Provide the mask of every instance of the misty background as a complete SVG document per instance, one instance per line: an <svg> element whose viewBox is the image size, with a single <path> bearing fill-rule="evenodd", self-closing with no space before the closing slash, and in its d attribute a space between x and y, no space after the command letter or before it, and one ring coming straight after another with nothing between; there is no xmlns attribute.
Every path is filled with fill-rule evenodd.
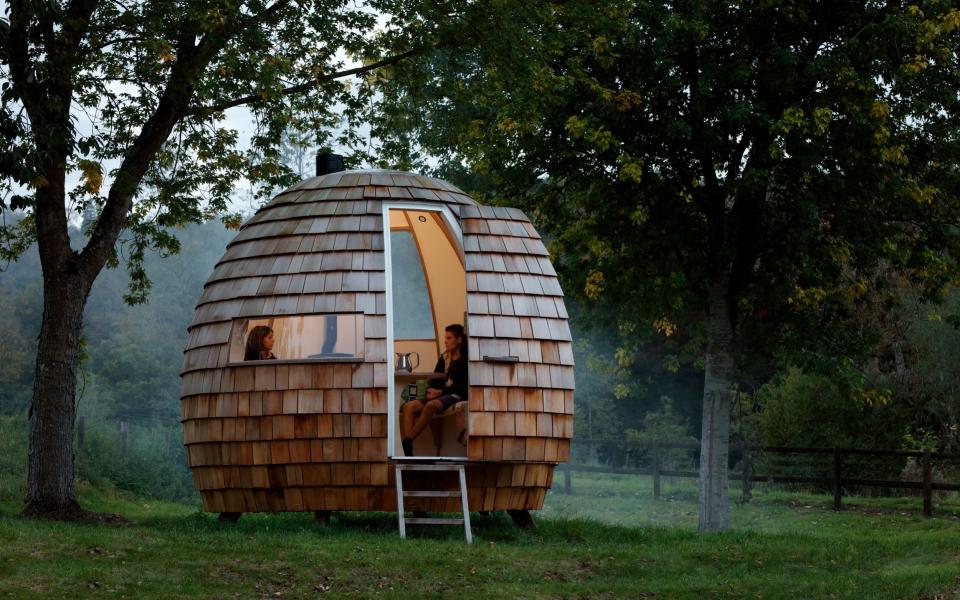
<svg viewBox="0 0 960 600"><path fill-rule="evenodd" d="M93 289L85 315L81 375L78 384L78 415L84 419L84 444L78 453L77 467L80 480L171 500L198 500L186 460L180 425L179 374L188 327L204 283L235 233L217 221L176 230L183 249L174 256L147 255L146 266L153 286L147 303L131 306L122 300L130 280L122 266L103 271ZM960 337L952 315L960 311L954 292L942 306L910 303L909 290L902 290L900 301L885 313L864 316L877 341L866 359L851 361L846 370L832 375L808 373L777 356L756 367L736 397L732 441L781 445L911 449L930 446L956 452L959 369L954 359L960 352ZM696 441L699 437L702 388L702 344L685 327L637 342L626 361L615 331L602 327L594 308L569 301L576 367L574 463L641 467L648 458L642 445L651 441ZM34 247L0 273L0 329L4 340L0 362L0 413L23 425L5 435L25 436L42 306L39 258ZM911 465L901 459L864 462L858 470L862 476L909 478ZM666 468L692 468L695 455L676 449L664 457ZM788 465L791 474L813 473L823 465ZM120 422L128 423L128 450L122 455ZM81 244L82 231L72 228L75 248ZM587 445L576 440L601 440ZM306 161L312 171L312 154Z"/></svg>

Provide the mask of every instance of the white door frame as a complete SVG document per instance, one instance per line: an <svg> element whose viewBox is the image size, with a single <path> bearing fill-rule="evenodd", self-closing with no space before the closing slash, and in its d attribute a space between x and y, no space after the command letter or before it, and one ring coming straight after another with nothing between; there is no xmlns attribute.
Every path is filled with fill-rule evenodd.
<svg viewBox="0 0 960 600"><path fill-rule="evenodd" d="M388 423L387 442L387 458L393 458L397 433L396 428L395 365L393 354L394 342L392 277L392 260L390 220L389 210L414 210L428 212L439 212L444 218L448 227L457 240L457 251L465 267L462 231L456 218L448 206L434 203L418 202L390 202L384 201L382 207L384 246L384 259L386 298L386 339ZM434 456L413 457L411 458L434 460L442 457Z"/></svg>

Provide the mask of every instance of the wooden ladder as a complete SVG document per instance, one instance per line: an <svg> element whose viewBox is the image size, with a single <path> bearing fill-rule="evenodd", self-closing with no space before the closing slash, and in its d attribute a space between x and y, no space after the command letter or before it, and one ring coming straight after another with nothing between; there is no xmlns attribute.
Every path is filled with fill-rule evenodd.
<svg viewBox="0 0 960 600"><path fill-rule="evenodd" d="M397 506L400 538L406 538L406 524L440 525L463 524L467 544L472 544L472 537L468 505L466 481L463 463L451 463L412 461L403 463L395 458L395 477L397 497ZM405 518L404 503L404 497L418 497L422 498L439 497L461 497L462 518ZM457 472L459 479L459 491L453 490L438 491L416 490L403 490L402 471L438 471Z"/></svg>

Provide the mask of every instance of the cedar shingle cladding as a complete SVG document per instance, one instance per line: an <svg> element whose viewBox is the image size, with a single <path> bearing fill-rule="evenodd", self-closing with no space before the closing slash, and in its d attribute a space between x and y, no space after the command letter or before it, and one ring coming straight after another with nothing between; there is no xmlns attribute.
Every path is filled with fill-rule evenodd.
<svg viewBox="0 0 960 600"><path fill-rule="evenodd" d="M191 325L182 370L182 420L189 461L206 511L395 510L393 475L387 464L387 383L386 310L382 201L420 202L446 205L460 220L466 262L471 381L469 466L467 470L470 506L472 510L539 509L552 480L554 464L568 459L573 413L573 354L562 293L545 247L527 218L517 209L480 206L448 182L402 172L363 171L336 173L303 181L278 195L245 223L208 279ZM228 367L230 326L234 318L338 312L364 312L364 362L351 364L315 363ZM457 499L424 499L410 509L457 510ZM484 356L517 356L516 364L483 362Z"/></svg>

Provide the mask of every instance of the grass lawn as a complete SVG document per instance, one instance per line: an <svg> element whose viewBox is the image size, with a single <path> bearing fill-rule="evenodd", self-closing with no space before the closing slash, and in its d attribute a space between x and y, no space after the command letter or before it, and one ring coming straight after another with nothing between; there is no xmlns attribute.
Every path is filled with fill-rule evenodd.
<svg viewBox="0 0 960 600"><path fill-rule="evenodd" d="M457 528L411 527L411 540L399 540L393 514L339 514L328 528L315 525L310 514L245 515L236 525L221 524L196 506L132 498L118 492L79 486L85 508L121 513L134 523L129 526L35 522L16 519L17 497L9 479L0 494L0 597L312 598L321 595L357 597L395 597L720 598L960 598L960 505L938 501L938 515L930 520L921 516L919 498L859 500L840 513L829 510L827 497L758 491L755 502L734 508L735 531L716 535L696 534L696 494L690 483L664 485L664 497L654 502L646 477L574 474L574 495L551 494L535 531L517 531L504 515L475 516L475 544L466 547Z"/></svg>
<svg viewBox="0 0 960 600"><path fill-rule="evenodd" d="M238 524L220 524L214 515L201 512L199 503L174 503L141 498L116 490L78 482L80 501L86 509L123 514L131 525L102 525L29 521L16 518L24 492L26 432L0 420L0 598L244 598L387 597L716 598L960 599L960 499L935 499L936 517L923 518L920 498L846 499L847 511L831 511L829 497L757 489L752 503L733 506L734 531L713 535L697 535L697 493L691 480L665 481L661 499L653 500L651 479L637 476L574 473L572 496L551 492L534 531L518 531L504 514L474 515L474 545L466 546L457 527L410 527L408 540L397 538L395 514L336 514L331 527L317 527L309 513L244 515Z"/></svg>

